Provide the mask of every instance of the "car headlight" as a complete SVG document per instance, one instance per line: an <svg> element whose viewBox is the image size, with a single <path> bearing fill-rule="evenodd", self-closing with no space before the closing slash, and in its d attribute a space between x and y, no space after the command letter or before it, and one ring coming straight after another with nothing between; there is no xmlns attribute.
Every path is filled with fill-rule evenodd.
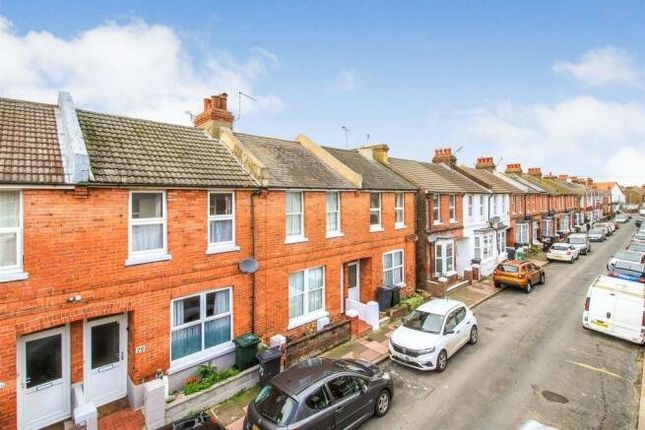
<svg viewBox="0 0 645 430"><path fill-rule="evenodd" d="M420 350L418 352L419 355L423 355L432 353L435 351L435 347L433 345L433 347Z"/></svg>

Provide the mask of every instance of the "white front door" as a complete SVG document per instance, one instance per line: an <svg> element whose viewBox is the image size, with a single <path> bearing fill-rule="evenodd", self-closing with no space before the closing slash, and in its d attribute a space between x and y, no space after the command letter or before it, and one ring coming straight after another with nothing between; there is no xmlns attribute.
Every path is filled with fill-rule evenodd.
<svg viewBox="0 0 645 430"><path fill-rule="evenodd" d="M69 326L65 326L23 336L18 339L18 428L22 430L38 429L69 418L71 411Z"/></svg>
<svg viewBox="0 0 645 430"><path fill-rule="evenodd" d="M125 314L85 321L84 331L84 393L87 400L93 402L97 407L124 397L127 393L127 318Z"/></svg>
<svg viewBox="0 0 645 430"><path fill-rule="evenodd" d="M360 261L356 261L348 264L348 268L349 294L349 298L355 301L360 302Z"/></svg>

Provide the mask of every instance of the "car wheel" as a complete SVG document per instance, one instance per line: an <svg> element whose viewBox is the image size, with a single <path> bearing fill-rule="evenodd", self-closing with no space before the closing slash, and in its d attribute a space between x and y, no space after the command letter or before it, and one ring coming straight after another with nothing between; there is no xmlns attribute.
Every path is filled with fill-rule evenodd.
<svg viewBox="0 0 645 430"><path fill-rule="evenodd" d="M526 294L530 294L532 290L532 285L530 281L529 281L526 286L525 288L525 292Z"/></svg>
<svg viewBox="0 0 645 430"><path fill-rule="evenodd" d="M447 352L443 349L438 355L437 361L436 372L440 373L444 371L447 365Z"/></svg>
<svg viewBox="0 0 645 430"><path fill-rule="evenodd" d="M501 288L502 286L503 285L499 282L494 282L494 286L497 288Z"/></svg>
<svg viewBox="0 0 645 430"><path fill-rule="evenodd" d="M474 345L477 343L478 339L478 329L476 325L471 328L470 336L468 342L470 345Z"/></svg>
<svg viewBox="0 0 645 430"><path fill-rule="evenodd" d="M570 261L569 259L569 263L572 264L573 264L575 259L573 257Z"/></svg>
<svg viewBox="0 0 645 430"><path fill-rule="evenodd" d="M379 393L376 401L375 408L375 412L374 412L377 417L382 417L388 413L390 405L390 394L388 390L384 389Z"/></svg>
<svg viewBox="0 0 645 430"><path fill-rule="evenodd" d="M540 277L540 284L544 284L545 282L545 275L543 272Z"/></svg>

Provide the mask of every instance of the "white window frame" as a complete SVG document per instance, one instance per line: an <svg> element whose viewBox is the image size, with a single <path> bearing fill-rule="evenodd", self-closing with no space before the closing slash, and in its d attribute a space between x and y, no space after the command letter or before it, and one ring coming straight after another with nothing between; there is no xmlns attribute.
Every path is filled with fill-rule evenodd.
<svg viewBox="0 0 645 430"><path fill-rule="evenodd" d="M456 222L456 195L454 194L450 194L449 197L449 218L451 223L452 223Z"/></svg>
<svg viewBox="0 0 645 430"><path fill-rule="evenodd" d="M326 192L325 209L326 237L327 238L342 237L343 235L341 225L341 193L337 191ZM327 221L327 216L334 213L335 213L336 218L337 230L330 230ZM337 207L335 211L328 211L328 206L329 196L333 194L337 195L336 196Z"/></svg>
<svg viewBox="0 0 645 430"><path fill-rule="evenodd" d="M470 193L467 197L468 217L471 218L473 217L473 202L474 198L472 194L471 196Z"/></svg>
<svg viewBox="0 0 645 430"><path fill-rule="evenodd" d="M382 222L382 193L378 192L370 192L369 201L370 224L369 231L374 232L383 231ZM377 194L378 196L379 205L378 208L372 208L372 195ZM371 224L371 216L374 211L378 214L378 224Z"/></svg>
<svg viewBox="0 0 645 430"><path fill-rule="evenodd" d="M393 271L396 269L401 269L401 282L395 285L403 287L405 286L405 254L403 249L398 249L383 253L382 260L382 283L384 286L385 278L385 273L389 271ZM386 255L392 255L392 267L386 269L385 264L386 258L385 260ZM394 264L394 254L401 253L401 264L396 266Z"/></svg>
<svg viewBox="0 0 645 430"><path fill-rule="evenodd" d="M13 192L18 193L19 204L18 225L17 227L0 227L0 233L12 233L16 234L16 265L0 267L0 282L6 282L24 280L28 279L28 273L24 273L24 260L23 235L24 231L23 227L24 223L23 218L23 195L22 190L9 188L9 189L0 188L0 192Z"/></svg>
<svg viewBox="0 0 645 430"><path fill-rule="evenodd" d="M406 227L405 222L405 193L401 192L397 192L395 195L395 229L401 229ZM399 201L398 203L399 196L401 199L401 204L402 205L398 206ZM396 221L399 214L401 221Z"/></svg>
<svg viewBox="0 0 645 430"><path fill-rule="evenodd" d="M553 219L544 219L543 222L543 232L542 236L550 236L553 229L552 230L552 225Z"/></svg>
<svg viewBox="0 0 645 430"><path fill-rule="evenodd" d="M170 260L171 256L167 251L168 244L167 235L167 224L168 214L167 195L165 190L130 190L128 196L128 258L124 264L127 266L142 264ZM151 250L133 252L132 247L133 231L133 227L137 225L155 225L162 224L162 248ZM133 197L134 194L162 194L162 218L133 219L132 207Z"/></svg>
<svg viewBox="0 0 645 430"><path fill-rule="evenodd" d="M295 191L286 191L285 194L285 244L304 242L308 241L308 240L305 234L305 197L304 192L300 191ZM291 213L287 212L287 202L289 194L298 194L300 197L300 212L295 212ZM288 233L288 220L287 222L289 216L294 216L296 215L300 215L300 234L290 235Z"/></svg>
<svg viewBox="0 0 645 430"><path fill-rule="evenodd" d="M287 287L288 293L287 314L289 320L287 329L291 329L327 316L330 314L326 311L326 267L322 265L307 268L289 273L287 277ZM289 316L290 312L289 303L291 296L289 281L290 276L301 272L303 273L304 281L304 293L303 314L292 318ZM313 311L309 311L309 271L320 269L322 270L322 305L321 309Z"/></svg>
<svg viewBox="0 0 645 430"><path fill-rule="evenodd" d="M441 195L439 194L433 194L432 199L432 208L433 220L433 224L441 224Z"/></svg>
<svg viewBox="0 0 645 430"><path fill-rule="evenodd" d="M506 252L506 230L498 230L497 233L497 247L498 255L502 254Z"/></svg>
<svg viewBox="0 0 645 430"><path fill-rule="evenodd" d="M481 245L481 259L482 261L486 259L490 258L494 256L494 245L493 232L489 233L485 233L480 235L481 239L480 243Z"/></svg>
<svg viewBox="0 0 645 430"><path fill-rule="evenodd" d="M485 200L483 195L478 195L479 203L479 214L480 218L484 216L484 210Z"/></svg>
<svg viewBox="0 0 645 430"><path fill-rule="evenodd" d="M434 247L435 255L435 263L434 267L435 271L435 277L442 276L450 272L454 271L454 261L455 245L454 240L440 240L435 243ZM437 270L438 262L441 262L441 271ZM448 245L450 245L451 251L450 256L447 251ZM452 266L448 271L448 265Z"/></svg>
<svg viewBox="0 0 645 430"><path fill-rule="evenodd" d="M210 254L234 251L239 251L240 247L236 245L236 206L235 191L224 191L217 190L207 192L207 249L206 254ZM217 221L220 220L232 220L232 241L212 243L210 242L211 232L211 221ZM210 208L211 195L223 195L227 194L231 196L231 201L232 213L225 215L211 215Z"/></svg>
<svg viewBox="0 0 645 430"><path fill-rule="evenodd" d="M501 215L503 216L507 215L506 206L506 202L505 195L501 195L501 208L502 212Z"/></svg>
<svg viewBox="0 0 645 430"><path fill-rule="evenodd" d="M171 300L170 305L170 324L169 347L170 368L168 370L169 374L175 373L210 359L229 353L235 349L233 342L234 332L233 287L224 287L222 288L211 289L180 297ZM201 339L201 351L173 360L172 359L172 333L198 324L202 324ZM214 320L230 316L230 341L204 349L205 322ZM174 319L174 303L183 300L199 296L200 298L200 320L173 327ZM206 296L211 293L224 290L229 290L229 312L210 317L206 317Z"/></svg>
<svg viewBox="0 0 645 430"><path fill-rule="evenodd" d="M492 209L493 216L497 215L498 213L498 195L493 195L493 211Z"/></svg>
<svg viewBox="0 0 645 430"><path fill-rule="evenodd" d="M527 223L517 223L515 227L515 242L518 243L524 243L528 244L529 242L529 238L528 234L529 230L529 224Z"/></svg>

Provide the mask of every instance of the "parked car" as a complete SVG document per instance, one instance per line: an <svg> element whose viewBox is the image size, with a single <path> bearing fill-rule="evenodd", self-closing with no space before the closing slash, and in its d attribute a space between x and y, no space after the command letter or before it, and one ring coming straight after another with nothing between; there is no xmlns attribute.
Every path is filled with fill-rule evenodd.
<svg viewBox="0 0 645 430"><path fill-rule="evenodd" d="M493 281L495 286L499 288L505 285L518 287L523 289L527 294L531 292L534 285L545 283L545 273L544 269L539 267L533 263L525 261L513 260L506 260L497 266L493 273Z"/></svg>
<svg viewBox="0 0 645 430"><path fill-rule="evenodd" d="M612 256L607 266L608 270L611 271L616 262L621 261L643 264L645 264L645 252L641 252L630 250L622 250L617 252L614 256Z"/></svg>
<svg viewBox="0 0 645 430"><path fill-rule="evenodd" d="M605 232L604 229L600 229L592 228L587 232L588 240L594 242L598 242L605 241L607 237Z"/></svg>
<svg viewBox="0 0 645 430"><path fill-rule="evenodd" d="M447 299L440 299L427 302L415 309L391 335L389 349L391 359L400 364L422 370L435 370L442 373L446 368L448 359L467 343L472 345L478 342L478 335L477 320L472 312L463 302Z"/></svg>
<svg viewBox="0 0 645 430"><path fill-rule="evenodd" d="M645 243L645 231L640 230L633 236L632 241L635 242L641 242Z"/></svg>
<svg viewBox="0 0 645 430"><path fill-rule="evenodd" d="M597 222L593 224L593 228L596 229L600 229L604 231L606 236L610 236L612 235L614 230L613 229L610 225L609 223L601 222Z"/></svg>
<svg viewBox="0 0 645 430"><path fill-rule="evenodd" d="M576 233L568 235L567 242L572 245L583 255L587 255L591 250L591 245L588 239L587 234L583 233Z"/></svg>
<svg viewBox="0 0 645 430"><path fill-rule="evenodd" d="M645 333L643 329L643 309L645 309L645 284L600 275L593 281L588 290L583 313L582 323L583 327L640 344L645 344Z"/></svg>
<svg viewBox="0 0 645 430"><path fill-rule="evenodd" d="M549 249L546 254L547 261L567 261L572 264L579 256L579 252L573 245L566 243L554 243Z"/></svg>
<svg viewBox="0 0 645 430"><path fill-rule="evenodd" d="M628 222L629 220L629 216L626 214L621 214L623 213L616 215L615 220L617 223L621 223L623 224Z"/></svg>
<svg viewBox="0 0 645 430"><path fill-rule="evenodd" d="M632 250L641 252L645 252L645 243L639 242L631 242L629 246L627 248L628 250Z"/></svg>
<svg viewBox="0 0 645 430"><path fill-rule="evenodd" d="M613 266L608 275L612 277L618 278L630 281L637 282L645 283L645 264L626 261L617 261Z"/></svg>
<svg viewBox="0 0 645 430"><path fill-rule="evenodd" d="M638 228L640 228L642 225L643 220L641 219L637 219L635 222L635 226Z"/></svg>
<svg viewBox="0 0 645 430"><path fill-rule="evenodd" d="M348 359L311 358L299 363L273 378L249 405L243 426L243 430L304 429L341 429L354 428L374 415L383 416L388 412L394 392L391 378L388 372L384 372L374 365L365 361Z"/></svg>

